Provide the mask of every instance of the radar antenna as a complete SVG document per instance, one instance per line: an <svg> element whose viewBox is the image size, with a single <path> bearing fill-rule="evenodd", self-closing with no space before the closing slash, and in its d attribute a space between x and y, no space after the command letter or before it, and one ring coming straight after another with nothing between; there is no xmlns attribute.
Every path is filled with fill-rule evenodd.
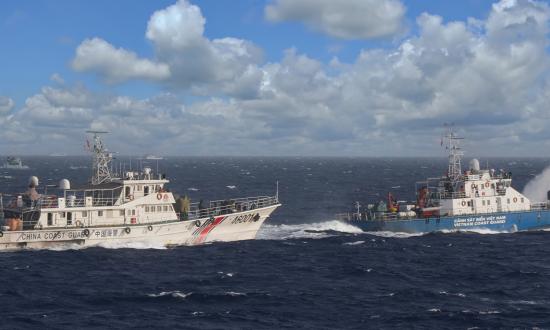
<svg viewBox="0 0 550 330"><path fill-rule="evenodd" d="M446 148L449 153L448 160L449 158L447 176L451 183L455 186L461 178L462 174L461 165L461 159L464 154L460 146L460 142L463 138L457 136L453 129L455 124L443 124L447 129L447 133L444 137L446 141Z"/></svg>
<svg viewBox="0 0 550 330"><path fill-rule="evenodd" d="M94 145L90 146L88 141L88 147L92 153L93 171L91 181L92 184L97 185L106 182L110 182L112 179L110 168L110 163L114 156L105 148L99 134L105 134L109 132L103 131L95 131L91 130L85 132L93 134L93 144Z"/></svg>

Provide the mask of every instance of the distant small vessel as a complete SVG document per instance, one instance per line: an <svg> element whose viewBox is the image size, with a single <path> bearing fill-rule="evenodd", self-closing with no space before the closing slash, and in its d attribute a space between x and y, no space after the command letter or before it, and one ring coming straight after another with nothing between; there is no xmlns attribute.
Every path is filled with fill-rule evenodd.
<svg viewBox="0 0 550 330"><path fill-rule="evenodd" d="M23 165L22 161L20 158L16 157L8 156L6 159L5 163L3 164L2 168L7 169L28 169L30 168L26 165Z"/></svg>
<svg viewBox="0 0 550 330"><path fill-rule="evenodd" d="M48 155L51 157L65 157L68 155L64 153L52 153Z"/></svg>
<svg viewBox="0 0 550 330"><path fill-rule="evenodd" d="M404 201L396 201L392 193L388 193L388 202L380 201L375 204L369 204L365 207L356 201L356 212L336 215L337 219L346 221L368 232L379 231L414 233L424 233L449 230L454 231L489 230L511 232L550 228L550 190L546 201L534 204L525 196L512 187L512 173L503 171L498 172L493 169L480 169L478 159L472 159L468 170L463 172L461 168L461 158L463 153L458 143L460 139L450 128L447 136L449 156L448 170L445 176L432 178L417 183L417 199L415 203L408 203Z"/></svg>
<svg viewBox="0 0 550 330"><path fill-rule="evenodd" d="M149 160L162 160L165 159L161 156L151 155L146 155L144 158L144 159Z"/></svg>

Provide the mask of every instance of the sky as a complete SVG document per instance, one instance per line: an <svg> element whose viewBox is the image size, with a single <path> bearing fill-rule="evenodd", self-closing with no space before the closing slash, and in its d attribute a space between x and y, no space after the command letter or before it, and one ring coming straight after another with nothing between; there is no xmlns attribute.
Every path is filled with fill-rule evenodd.
<svg viewBox="0 0 550 330"><path fill-rule="evenodd" d="M108 130L106 141L111 150L124 154L239 156L445 156L440 141L446 123L453 123L457 133L464 137L465 155L514 157L519 156L550 156L550 61L549 44L550 2L541 0L436 0L248 0L228 1L210 0L148 1L144 0L90 1L66 0L0 1L0 154L43 155L54 153L85 154L86 130Z"/></svg>

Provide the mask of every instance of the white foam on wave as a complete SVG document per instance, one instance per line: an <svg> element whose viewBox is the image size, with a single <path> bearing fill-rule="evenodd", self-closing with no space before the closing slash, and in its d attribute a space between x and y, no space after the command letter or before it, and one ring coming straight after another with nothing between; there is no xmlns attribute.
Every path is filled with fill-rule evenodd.
<svg viewBox="0 0 550 330"><path fill-rule="evenodd" d="M114 241L110 242L103 242L98 244L92 245L82 245L75 243L61 243L57 245L50 247L44 249L54 251L59 251L80 250L89 248L98 247L108 249L150 249L163 250L168 248L160 243L154 243L138 241L134 242L119 242Z"/></svg>
<svg viewBox="0 0 550 330"><path fill-rule="evenodd" d="M335 220L330 221L290 225L283 224L279 225L271 225L267 224L263 225L257 235L257 239L274 240L280 240L302 238L322 238L334 236L334 233L330 233L329 231L344 233L355 234L364 233L361 229L350 224Z"/></svg>
<svg viewBox="0 0 550 330"><path fill-rule="evenodd" d="M147 294L148 297L155 298L166 296L170 296L174 298L184 299L193 294L193 292L185 293L182 292L177 290L173 290L175 291L171 291L161 292L157 294L151 293L153 294Z"/></svg>
<svg viewBox="0 0 550 330"><path fill-rule="evenodd" d="M381 231L375 231L371 232L364 232L370 235L386 238L407 238L421 236L425 235L427 233L409 233L401 232Z"/></svg>
<svg viewBox="0 0 550 330"><path fill-rule="evenodd" d="M114 241L112 242L103 242L95 246L108 249L122 249L126 248L131 249L158 249L163 250L168 248L161 243L155 243L142 241L128 242L118 242Z"/></svg>
<svg viewBox="0 0 550 330"><path fill-rule="evenodd" d="M460 233L472 233L485 235L506 234L512 233L514 231L505 231L507 230L500 231L483 228L473 228L469 229L463 229L457 230L459 229L447 230L441 230L440 232L445 234Z"/></svg>
<svg viewBox="0 0 550 330"><path fill-rule="evenodd" d="M347 242L342 244L345 245L352 246L355 245L360 245L365 243L365 241L355 241L353 242Z"/></svg>

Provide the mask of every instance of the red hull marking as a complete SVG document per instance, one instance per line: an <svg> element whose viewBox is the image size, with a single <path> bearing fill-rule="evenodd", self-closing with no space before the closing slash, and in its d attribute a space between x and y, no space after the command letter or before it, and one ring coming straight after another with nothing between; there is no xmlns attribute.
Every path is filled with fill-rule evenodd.
<svg viewBox="0 0 550 330"><path fill-rule="evenodd" d="M202 243L206 238L209 233L227 217L221 217L215 218L215 220L203 229L199 235L199 237L197 241L198 243Z"/></svg>

